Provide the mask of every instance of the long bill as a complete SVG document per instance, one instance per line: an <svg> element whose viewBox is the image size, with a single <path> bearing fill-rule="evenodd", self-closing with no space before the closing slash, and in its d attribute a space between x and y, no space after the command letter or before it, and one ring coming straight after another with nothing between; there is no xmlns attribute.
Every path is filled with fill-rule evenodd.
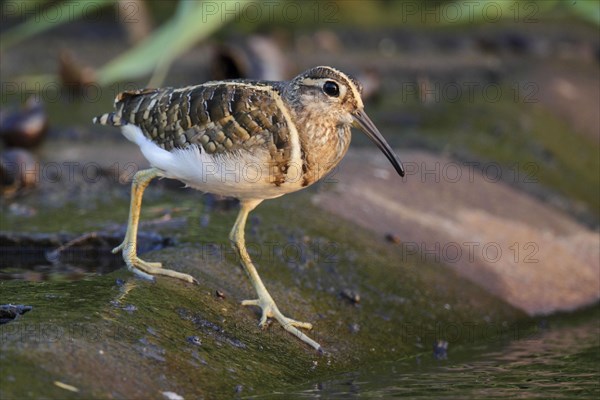
<svg viewBox="0 0 600 400"><path fill-rule="evenodd" d="M399 175L403 177L405 173L404 169L400 160L392 150L391 148L374 124L363 110L359 110L353 114L354 120L354 126L362 130L377 146L384 154L392 164Z"/></svg>

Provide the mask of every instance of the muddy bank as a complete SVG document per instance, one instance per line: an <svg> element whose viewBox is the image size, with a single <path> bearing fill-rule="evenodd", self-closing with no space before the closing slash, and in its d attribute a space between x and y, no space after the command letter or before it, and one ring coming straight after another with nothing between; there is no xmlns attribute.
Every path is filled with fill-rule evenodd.
<svg viewBox="0 0 600 400"><path fill-rule="evenodd" d="M580 224L563 212L543 203L509 186L497 179L497 169L487 168L483 173L466 164L420 151L401 152L402 160L410 162L411 170L404 179L395 176L386 164L386 160L375 150L353 150L345 159L331 180L330 190L321 191L313 200L315 204L377 233L381 237L391 233L396 236L403 254L418 253L422 258L444 262L449 268L531 315L543 314L574 309L594 303L600 299L600 239L597 233ZM521 171L521 179L536 179L527 171Z"/></svg>
<svg viewBox="0 0 600 400"><path fill-rule="evenodd" d="M443 339L452 347L501 340L517 331L535 330L535 322L527 319L523 313L435 262L414 256L404 257L400 248L310 204L316 189L264 203L252 214L247 231L248 246L264 280L283 313L314 324L311 336L322 344L328 354L321 356L274 324L264 331L258 329L259 309L240 307L240 302L255 295L229 247L227 235L237 212L236 208L209 211L198 193L165 188L159 181L149 188L142 217L146 222L161 218L167 206L178 224L144 224L141 231L173 238L173 245L143 254L144 258L193 275L201 284L194 286L162 277L154 283L139 280L123 269L101 275L89 271L77 277L55 275L50 281L34 282L20 280L0 281L1 303L30 305L33 309L2 326L2 398L41 397L132 397L159 398L169 390L186 398L243 396L271 392L293 385L387 360L410 359L415 356L434 357L433 345ZM79 234L90 226L121 229L126 218L128 186L116 184L116 189L103 192L101 201L86 204L73 219L70 202L61 208L57 202L26 218L4 211L3 230L43 226L48 232L63 231ZM42 204L35 193L20 202L28 204ZM44 189L41 193L60 192L73 196L73 191Z"/></svg>

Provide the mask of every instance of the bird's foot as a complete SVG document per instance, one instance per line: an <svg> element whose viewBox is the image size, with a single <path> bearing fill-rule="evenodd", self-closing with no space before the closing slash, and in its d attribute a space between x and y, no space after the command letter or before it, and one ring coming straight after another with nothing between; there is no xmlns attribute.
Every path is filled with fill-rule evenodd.
<svg viewBox="0 0 600 400"><path fill-rule="evenodd" d="M312 329L312 324L295 320L284 316L279 310L273 299L270 296L252 300L245 300L240 303L244 306L259 306L262 310L262 315L259 324L261 328L265 329L267 325L267 318L273 318L279 322L285 330L297 337L304 342L320 352L323 352L320 344L315 341L298 329L299 328L310 330Z"/></svg>
<svg viewBox="0 0 600 400"><path fill-rule="evenodd" d="M198 284L198 281L190 275L176 271L162 268L162 264L159 262L148 262L141 259L137 256L134 243L128 243L125 241L113 249L111 253L115 254L122 250L123 254L123 258L129 270L141 278L153 281L154 279L154 275L159 275L166 276L182 280L188 282Z"/></svg>

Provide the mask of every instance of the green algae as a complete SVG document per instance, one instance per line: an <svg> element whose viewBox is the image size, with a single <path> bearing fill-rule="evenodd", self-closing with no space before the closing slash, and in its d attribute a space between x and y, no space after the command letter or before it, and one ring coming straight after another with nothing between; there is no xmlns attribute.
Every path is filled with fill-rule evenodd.
<svg viewBox="0 0 600 400"><path fill-rule="evenodd" d="M426 106L414 96L408 96L404 93L388 96L372 117L376 120L386 120L386 115L395 114L400 110L418 123L418 127L404 129L396 135L389 135L390 142L397 146L416 144L466 160L476 169L490 167L484 173L492 181L500 180L535 194L544 188L546 198L558 193L564 199L578 202L573 206L574 214L587 224L597 225L600 200L597 189L600 178L599 146L592 138L576 132L565 122L540 101L536 91L529 97L517 90L514 85L539 85L539 82L515 82L511 85L505 82L489 84L503 94L498 99L490 100L480 91L474 91L471 97L454 102L435 102ZM395 132L394 126L387 127L382 122L381 131ZM587 212L581 212L582 206Z"/></svg>
<svg viewBox="0 0 600 400"><path fill-rule="evenodd" d="M3 326L2 369L9 378L2 389L7 398L43 396L45 386L57 380L81 389L80 396L107 397L157 396L161 391L173 391L185 397L229 397L241 390L244 395L269 393L320 377L330 376L372 363L403 359L430 352L435 340L449 340L454 347L500 340L517 329L531 329L525 315L466 281L446 267L404 254L401 249L366 231L310 205L311 191L264 203L252 214L247 230L247 244L264 281L283 312L293 318L312 322L315 328L308 334L322 344L327 353L321 356L273 323L267 330L258 329L259 310L240 306L241 300L255 296L229 245L227 235L238 210L214 211L203 227L199 220L206 212L198 194L150 188L142 221L161 215L161 210L175 203L181 210L175 214L186 221L183 225L152 225L152 230L175 237L177 245L142 255L144 259L163 262L164 266L193 274L201 283L197 286L161 277L153 283L139 280L123 269L103 276L88 276L85 280L40 282L1 281L2 302L32 305L34 310ZM119 195L111 202L99 203L78 217L86 226L122 224L126 214L116 207L128 208L124 196ZM38 211L34 224L68 220L69 208ZM58 338L15 335L45 324L62 333ZM44 384L27 385L30 374L42 375ZM360 300L354 303L342 294L348 290L358 294ZM76 221L68 222L73 232L82 232ZM214 294L217 290L224 293L224 298Z"/></svg>

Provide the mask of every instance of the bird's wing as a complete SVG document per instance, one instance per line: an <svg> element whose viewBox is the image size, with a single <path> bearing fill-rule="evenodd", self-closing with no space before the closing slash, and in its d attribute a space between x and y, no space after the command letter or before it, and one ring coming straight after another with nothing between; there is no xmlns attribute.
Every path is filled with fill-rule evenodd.
<svg viewBox="0 0 600 400"><path fill-rule="evenodd" d="M210 154L217 154L261 148L268 150L275 164L284 163L289 160L291 150L289 113L280 100L277 84L239 81L209 82L205 84L178 89L169 88L157 89L144 89L120 93L115 100L115 112L96 117L93 122L116 126L132 124L140 127L145 136L165 150L183 149L195 144L203 151Z"/></svg>

